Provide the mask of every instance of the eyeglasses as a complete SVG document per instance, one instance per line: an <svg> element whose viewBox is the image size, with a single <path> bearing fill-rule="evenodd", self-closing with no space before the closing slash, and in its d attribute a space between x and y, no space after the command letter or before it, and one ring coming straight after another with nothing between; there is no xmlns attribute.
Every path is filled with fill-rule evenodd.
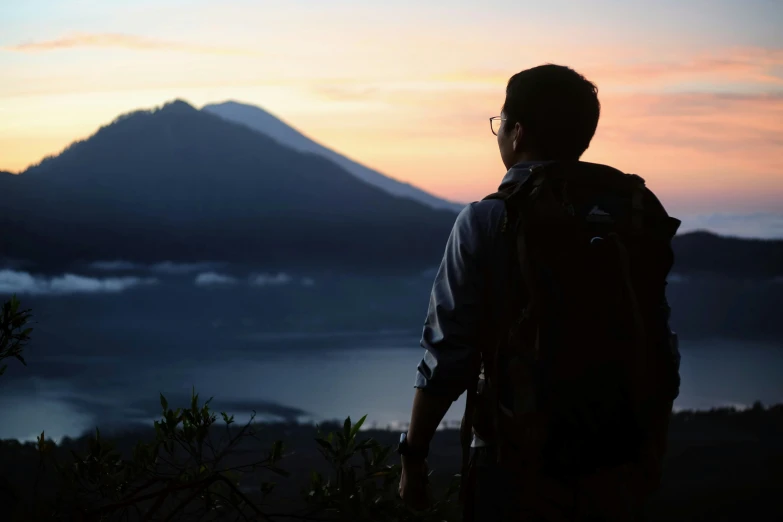
<svg viewBox="0 0 783 522"><path fill-rule="evenodd" d="M489 118L491 129L493 134L497 136L503 121L507 119L500 116L496 116Z"/></svg>

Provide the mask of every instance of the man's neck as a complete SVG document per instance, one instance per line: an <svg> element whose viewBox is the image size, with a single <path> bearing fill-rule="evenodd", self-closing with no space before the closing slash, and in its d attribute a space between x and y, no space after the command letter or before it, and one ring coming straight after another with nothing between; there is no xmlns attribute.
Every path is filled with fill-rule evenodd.
<svg viewBox="0 0 783 522"><path fill-rule="evenodd" d="M515 164L524 163L531 163L535 162L546 161L545 160L532 153L522 152L516 159Z"/></svg>

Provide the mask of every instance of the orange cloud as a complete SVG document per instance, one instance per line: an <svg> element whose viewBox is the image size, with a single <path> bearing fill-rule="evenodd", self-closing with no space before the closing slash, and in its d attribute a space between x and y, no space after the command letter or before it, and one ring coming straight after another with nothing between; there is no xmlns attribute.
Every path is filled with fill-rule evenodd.
<svg viewBox="0 0 783 522"><path fill-rule="evenodd" d="M746 208L750 204L766 210L779 209L783 194L783 92L756 95L709 93L636 94L605 96L604 113L592 146L586 156L587 160L609 163L623 170L638 171L665 197L681 207L689 209L719 205L725 208Z"/></svg>
<svg viewBox="0 0 783 522"><path fill-rule="evenodd" d="M663 145L675 148L697 150L717 158L723 163L738 159L745 165L765 164L769 167L779 169L783 180L783 158L780 153L783 149L783 92L756 95L729 93L678 93L655 95L640 94L607 96L604 103L604 112L597 137L604 141L630 143L652 147Z"/></svg>
<svg viewBox="0 0 783 522"><path fill-rule="evenodd" d="M601 63L582 58L573 63L568 61L562 62L573 67L599 85L626 85L657 86L665 82L688 81L725 81L737 83L745 82L765 84L783 84L783 76L775 69L783 66L783 49L767 48L736 48L710 54L683 58L679 57L658 61L648 61L634 62L627 59L616 60L603 56ZM472 84L478 86L482 84L505 85L511 75L519 71L515 70L495 71L459 71L449 74L435 76L432 80L464 84Z"/></svg>
<svg viewBox="0 0 783 522"><path fill-rule="evenodd" d="M79 33L72 35L51 40L23 43L2 48L7 51L33 53L75 48L118 48L131 50L154 51L176 51L203 54L238 55L258 55L259 53L247 50L196 45L187 43L175 42L140 36L124 34L106 33L93 34L89 33Z"/></svg>

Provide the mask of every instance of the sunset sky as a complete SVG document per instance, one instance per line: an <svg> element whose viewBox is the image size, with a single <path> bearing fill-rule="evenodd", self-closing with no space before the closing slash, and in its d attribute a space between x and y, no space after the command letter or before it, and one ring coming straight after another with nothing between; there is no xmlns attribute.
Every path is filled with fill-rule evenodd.
<svg viewBox="0 0 783 522"><path fill-rule="evenodd" d="M604 110L597 134L584 160L606 163L642 175L673 211L697 214L783 212L783 2L779 0L590 0L488 0L302 1L100 0L6 0L0 3L0 169L19 171L92 132L122 113L182 98L197 106L232 99L262 106L319 141L382 172L453 200L471 201L491 192L504 172L487 119L499 112L508 76L522 69L547 62L571 65L598 85Z"/></svg>

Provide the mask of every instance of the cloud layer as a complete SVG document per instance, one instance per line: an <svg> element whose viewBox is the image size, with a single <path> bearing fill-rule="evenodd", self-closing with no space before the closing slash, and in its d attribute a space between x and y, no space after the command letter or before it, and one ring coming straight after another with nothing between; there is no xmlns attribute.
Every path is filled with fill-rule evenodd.
<svg viewBox="0 0 783 522"><path fill-rule="evenodd" d="M292 277L285 273L269 274L256 274L250 277L250 284L257 287L270 286L281 286L286 285L292 282Z"/></svg>
<svg viewBox="0 0 783 522"><path fill-rule="evenodd" d="M174 275L183 275L197 272L210 271L223 265L219 263L206 261L186 263L177 263L170 261L164 261L150 265L146 265L123 260L105 260L93 262L88 265L91 269L108 272L125 271L149 271L157 274Z"/></svg>
<svg viewBox="0 0 783 522"><path fill-rule="evenodd" d="M196 286L227 286L237 284L237 279L231 276L214 272L206 272L197 275L194 282Z"/></svg>
<svg viewBox="0 0 783 522"><path fill-rule="evenodd" d="M194 274L193 285L200 287L223 287L244 284L253 287L274 287L285 286L293 283L306 287L313 287L316 283L312 277L302 277L298 278L284 272L270 273L253 273L248 276L244 277L218 271L220 267L225 267L226 263L210 262L176 263L169 261L146 265L123 260L94 261L87 266L91 269L106 272L148 272L160 277L171 276L182 276ZM127 277L115 278L102 279L102 281L121 281L144 280L139 278Z"/></svg>
<svg viewBox="0 0 783 522"><path fill-rule="evenodd" d="M26 272L7 270L0 270L0 294L61 295L79 293L119 293L137 286L155 284L158 280L151 278L127 277L92 278L73 274L66 274L52 278L38 277Z"/></svg>
<svg viewBox="0 0 783 522"><path fill-rule="evenodd" d="M127 271L136 270L142 268L141 266L129 261L116 260L112 261L97 261L90 264L89 267L93 269L109 272L116 271Z"/></svg>
<svg viewBox="0 0 783 522"><path fill-rule="evenodd" d="M183 263L175 263L168 261L166 261L149 266L149 270L155 273L173 275L187 274L217 268L221 263L205 262Z"/></svg>
<svg viewBox="0 0 783 522"><path fill-rule="evenodd" d="M296 282L294 276L281 272L274 274L267 273L253 274L245 281L252 287L260 288L263 287L275 287L286 286ZM241 281L235 276L209 271L197 275L194 281L194 285L202 287L219 287L232 286L237 284ZM303 277L297 281L302 287L311 287L315 285L315 280L309 277Z"/></svg>
<svg viewBox="0 0 783 522"><path fill-rule="evenodd" d="M258 56L258 52L240 49L198 45L187 43L170 41L130 34L106 33L78 33L48 40L32 41L4 47L5 50L15 52L36 53L76 48L115 48L139 51L174 51L201 54L234 55L243 56Z"/></svg>

